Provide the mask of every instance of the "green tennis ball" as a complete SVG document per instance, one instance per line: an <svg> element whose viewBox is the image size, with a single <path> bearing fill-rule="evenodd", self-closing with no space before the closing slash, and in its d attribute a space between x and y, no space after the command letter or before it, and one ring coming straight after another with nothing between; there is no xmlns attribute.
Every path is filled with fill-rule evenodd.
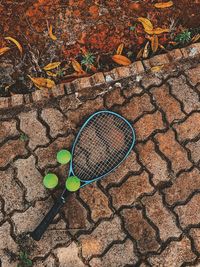
<svg viewBox="0 0 200 267"><path fill-rule="evenodd" d="M71 154L68 150L62 149L64 150L60 150L57 154L57 161L61 164L67 164L71 159Z"/></svg>
<svg viewBox="0 0 200 267"><path fill-rule="evenodd" d="M66 186L67 190L73 192L77 191L80 187L81 183L79 178L75 176L70 176L72 177L68 177L66 181Z"/></svg>
<svg viewBox="0 0 200 267"><path fill-rule="evenodd" d="M44 186L49 189L52 189L56 187L58 183L58 178L55 174L51 173L48 174L44 177L43 182Z"/></svg>

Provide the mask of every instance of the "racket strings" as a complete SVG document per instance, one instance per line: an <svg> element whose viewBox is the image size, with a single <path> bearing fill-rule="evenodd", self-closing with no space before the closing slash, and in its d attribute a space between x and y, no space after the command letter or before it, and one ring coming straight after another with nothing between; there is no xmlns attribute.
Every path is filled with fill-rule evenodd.
<svg viewBox="0 0 200 267"><path fill-rule="evenodd" d="M124 158L128 152L133 141L133 133L131 127L121 118L111 113L99 113L90 120L83 129L75 145L73 156L73 168L74 172L80 179L85 180L91 180L99 177L106 174L120 163Z"/></svg>

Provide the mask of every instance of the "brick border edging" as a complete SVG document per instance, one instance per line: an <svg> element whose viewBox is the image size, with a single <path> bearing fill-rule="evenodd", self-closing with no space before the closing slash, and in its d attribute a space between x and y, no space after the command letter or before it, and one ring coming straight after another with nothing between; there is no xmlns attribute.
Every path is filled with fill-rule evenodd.
<svg viewBox="0 0 200 267"><path fill-rule="evenodd" d="M169 65L175 62L182 60L190 59L200 55L200 43L195 43L185 48L175 49L164 54L157 55L147 60L137 61L128 66L119 67L115 68L110 71L106 72L102 72L96 73L88 77L78 78L71 82L59 84L55 88L51 89L37 90L30 94L25 95L19 94L13 95L10 97L0 97L0 110L17 107L20 106L30 104L41 101L59 97L60 96L68 95L72 93L79 92L80 90L92 87L106 85L110 83L116 82L123 79L143 73L151 68L155 66L162 65Z"/></svg>

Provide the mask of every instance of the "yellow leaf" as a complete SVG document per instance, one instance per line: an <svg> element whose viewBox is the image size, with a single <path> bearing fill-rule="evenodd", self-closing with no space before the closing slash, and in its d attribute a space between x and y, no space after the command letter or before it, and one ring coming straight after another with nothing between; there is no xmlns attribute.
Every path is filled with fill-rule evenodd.
<svg viewBox="0 0 200 267"><path fill-rule="evenodd" d="M9 50L11 49L8 47L2 47L4 48L0 48L0 55L2 55L8 51Z"/></svg>
<svg viewBox="0 0 200 267"><path fill-rule="evenodd" d="M142 57L144 50L144 48L141 48L136 57L136 59L140 59Z"/></svg>
<svg viewBox="0 0 200 267"><path fill-rule="evenodd" d="M57 76L57 74L50 71L48 71L46 72L48 76L55 77Z"/></svg>
<svg viewBox="0 0 200 267"><path fill-rule="evenodd" d="M54 69L58 67L61 63L62 62L53 62L48 64L44 67L42 68L46 71Z"/></svg>
<svg viewBox="0 0 200 267"><path fill-rule="evenodd" d="M49 27L49 35L51 39L55 41L56 39L57 41L57 37L53 34L53 28L51 24Z"/></svg>
<svg viewBox="0 0 200 267"><path fill-rule="evenodd" d="M117 55L117 54L113 56L112 59L112 60L118 64L125 66L127 66L131 64L130 58L129 60L127 57L121 55Z"/></svg>
<svg viewBox="0 0 200 267"><path fill-rule="evenodd" d="M146 19L148 18L139 17L138 20L140 22L141 22L144 28L145 29L149 30L153 30L153 26L150 20Z"/></svg>
<svg viewBox="0 0 200 267"><path fill-rule="evenodd" d="M194 43L198 41L200 38L200 34L195 35L192 39L193 44Z"/></svg>
<svg viewBox="0 0 200 267"><path fill-rule="evenodd" d="M154 72L158 72L162 69L164 65L158 65L160 66L155 66L151 68L151 71Z"/></svg>
<svg viewBox="0 0 200 267"><path fill-rule="evenodd" d="M123 43L118 46L116 54L119 55L121 55L124 47L124 44Z"/></svg>
<svg viewBox="0 0 200 267"><path fill-rule="evenodd" d="M15 39L11 37L5 37L5 39L10 41L14 43L17 47L21 54L22 54L23 49L22 48L21 44Z"/></svg>
<svg viewBox="0 0 200 267"><path fill-rule="evenodd" d="M143 58L147 58L149 54L149 41L148 41L145 46L144 49L143 54Z"/></svg>
<svg viewBox="0 0 200 267"><path fill-rule="evenodd" d="M155 53L157 51L159 43L158 42L158 36L157 35L153 35L153 37L151 39L151 47L153 52Z"/></svg>
<svg viewBox="0 0 200 267"><path fill-rule="evenodd" d="M81 66L78 61L77 61L74 59L72 59L72 65L75 71L81 73L83 73L84 72Z"/></svg>
<svg viewBox="0 0 200 267"><path fill-rule="evenodd" d="M38 78L32 78L29 74L28 76L32 81L37 88L42 89L50 89L54 87L55 86L55 82L52 80L45 78L40 77Z"/></svg>
<svg viewBox="0 0 200 267"><path fill-rule="evenodd" d="M156 3L154 6L157 8L162 8L160 9L169 7L173 6L173 2L171 1L167 1L169 2L161 3Z"/></svg>
<svg viewBox="0 0 200 267"><path fill-rule="evenodd" d="M153 30L153 33L157 35L161 34L162 33L167 33L171 31L168 29L157 28Z"/></svg>

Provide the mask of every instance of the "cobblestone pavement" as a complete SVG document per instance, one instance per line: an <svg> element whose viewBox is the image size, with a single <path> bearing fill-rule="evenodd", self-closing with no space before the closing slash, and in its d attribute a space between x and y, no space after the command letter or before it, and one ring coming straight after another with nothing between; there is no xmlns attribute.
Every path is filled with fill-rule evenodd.
<svg viewBox="0 0 200 267"><path fill-rule="evenodd" d="M163 55L143 62L146 71L127 76L128 68L118 68L118 75L127 77L112 83L112 74L106 74L107 85L100 85L79 89L76 93L61 95L50 99L0 110L0 165L1 175L0 198L0 256L3 267L16 267L19 251L27 251L35 266L40 267L89 267L156 266L170 267L189 266L200 266L200 100L200 62L199 57L184 59L184 54L189 50L173 52L174 62L168 63ZM131 121L136 131L137 141L132 153L117 170L106 178L88 186L71 196L67 203L48 230L41 241L35 242L29 236L29 232L33 230L42 218L62 189L62 185L56 190L50 192L42 187L42 177L49 171L55 172L63 183L67 174L67 169L56 162L56 152L62 148L69 149L73 139L83 121L93 112L102 109L109 109L121 114ZM159 72L153 73L148 68L159 63L165 65ZM29 101L25 95L25 101Z"/></svg>

